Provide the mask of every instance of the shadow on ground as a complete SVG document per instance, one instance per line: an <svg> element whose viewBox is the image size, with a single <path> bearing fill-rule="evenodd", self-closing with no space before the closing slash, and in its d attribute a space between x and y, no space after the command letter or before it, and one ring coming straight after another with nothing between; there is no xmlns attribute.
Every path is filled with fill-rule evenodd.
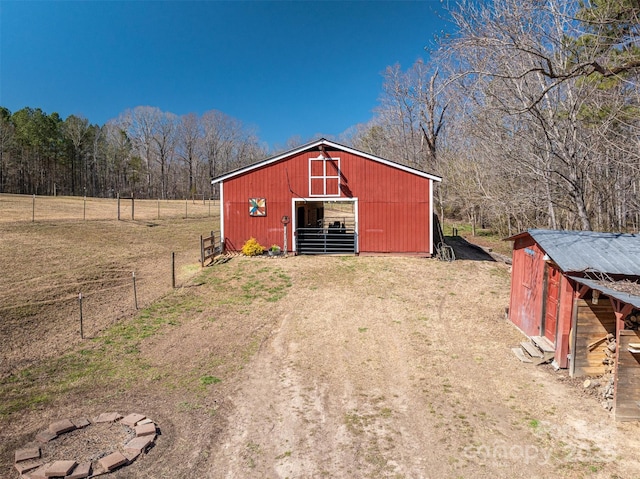
<svg viewBox="0 0 640 479"><path fill-rule="evenodd" d="M446 243L453 248L455 254L455 258L459 260L486 261L494 262L503 260L501 258L497 258L495 254L491 254L481 247L477 245L470 243L460 236L446 236L445 239Z"/></svg>

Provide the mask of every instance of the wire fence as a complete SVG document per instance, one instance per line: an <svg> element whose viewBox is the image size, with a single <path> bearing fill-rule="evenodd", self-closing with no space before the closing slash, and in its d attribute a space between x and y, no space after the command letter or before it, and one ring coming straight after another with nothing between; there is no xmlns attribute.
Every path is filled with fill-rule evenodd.
<svg viewBox="0 0 640 479"><path fill-rule="evenodd" d="M138 220L145 221L173 218L198 218L219 216L219 200L203 197L195 199L173 200L125 198L101 198L0 194L0 222L32 222L58 220Z"/></svg>
<svg viewBox="0 0 640 479"><path fill-rule="evenodd" d="M37 290L31 293L27 301L24 295L18 297L14 291L0 292L0 314L7 322L0 327L1 336L6 336L11 343L12 333L28 334L21 325L26 317L39 318L26 324L36 328L46 317L49 329L46 338L32 337L33 342L44 341L65 344L74 337L78 339L96 337L103 331L124 317L130 317L138 310L146 308L173 289L187 286L200 267L192 263L192 253L183 253L177 255L173 253L166 257L166 262L152 274L142 274L127 270L108 270L103 272L100 279L40 286Z"/></svg>

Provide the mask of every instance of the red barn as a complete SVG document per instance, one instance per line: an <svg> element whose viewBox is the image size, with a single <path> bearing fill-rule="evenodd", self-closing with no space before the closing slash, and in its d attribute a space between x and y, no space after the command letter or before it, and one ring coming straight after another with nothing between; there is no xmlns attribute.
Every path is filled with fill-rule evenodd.
<svg viewBox="0 0 640 479"><path fill-rule="evenodd" d="M298 254L355 253L387 253L429 256L433 254L433 187L441 178L325 139L321 139L276 156L215 178L212 183L220 185L221 235L226 250L239 250L251 236L267 247L275 244Z"/></svg>

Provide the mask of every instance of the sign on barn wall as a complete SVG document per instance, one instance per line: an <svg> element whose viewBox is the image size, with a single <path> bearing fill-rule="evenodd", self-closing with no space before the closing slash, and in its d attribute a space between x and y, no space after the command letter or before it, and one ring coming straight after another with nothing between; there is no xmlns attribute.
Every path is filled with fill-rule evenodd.
<svg viewBox="0 0 640 479"><path fill-rule="evenodd" d="M249 216L256 216L260 217L262 216L266 216L266 198L249 198Z"/></svg>

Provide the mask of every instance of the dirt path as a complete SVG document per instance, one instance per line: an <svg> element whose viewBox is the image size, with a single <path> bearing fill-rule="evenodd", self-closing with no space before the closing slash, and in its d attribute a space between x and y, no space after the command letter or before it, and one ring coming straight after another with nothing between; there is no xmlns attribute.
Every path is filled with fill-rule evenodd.
<svg viewBox="0 0 640 479"><path fill-rule="evenodd" d="M281 303L283 320L243 375L230 399L234 406L228 420L229 426L212 452L209 478L380 477L584 477L611 477L613 459L622 470L640 472L632 458L638 441L631 444L625 436L628 426L612 424L610 417L591 399L586 409L578 393L545 370L528 368L514 361L505 343L519 340L521 336L501 319L498 304L506 299L498 286L504 281L505 265L461 261L450 267L443 263L355 258L320 260L297 258L299 271L292 271L297 288ZM343 262L329 269L326 262ZM422 266L429 274L416 274Z"/></svg>

